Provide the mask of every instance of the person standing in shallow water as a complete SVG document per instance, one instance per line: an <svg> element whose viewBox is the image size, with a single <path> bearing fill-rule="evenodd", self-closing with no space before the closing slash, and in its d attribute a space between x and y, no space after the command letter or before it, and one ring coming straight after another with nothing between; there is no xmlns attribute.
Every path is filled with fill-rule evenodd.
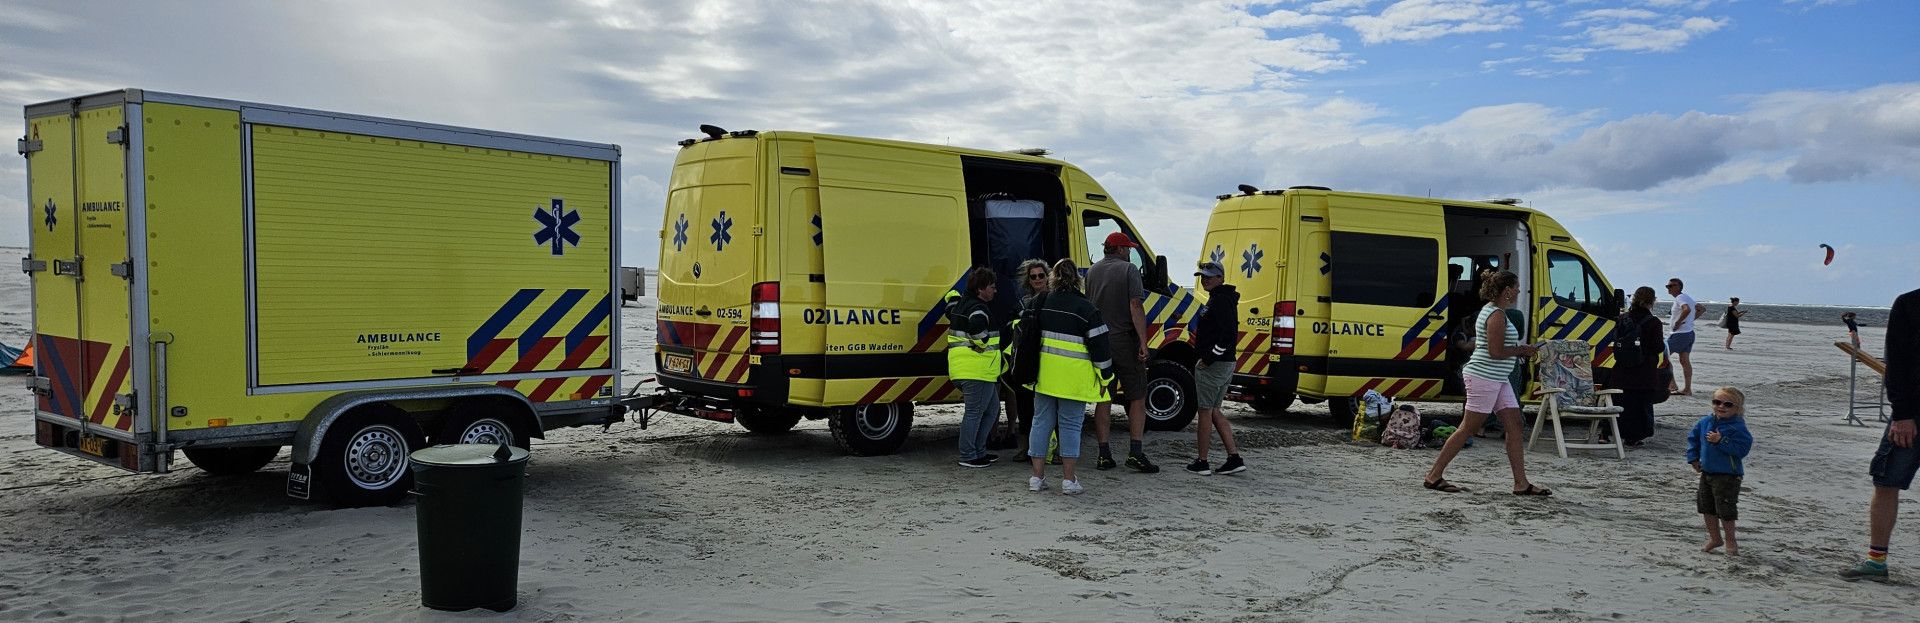
<svg viewBox="0 0 1920 623"><path fill-rule="evenodd" d="M1462 424L1448 438L1423 483L1426 488L1451 493L1461 492L1466 490L1445 480L1444 473L1448 465L1471 437L1478 433L1490 415L1497 415L1510 434L1505 435L1505 448L1513 478L1514 495L1549 496L1553 491L1532 484L1525 473L1523 435L1518 434L1523 425L1521 409L1508 378L1517 363L1534 355L1537 348L1522 343L1518 329L1508 322L1504 310L1513 306L1519 297L1519 279L1511 270L1488 274L1482 282L1480 295L1487 303L1480 311L1475 325L1480 329L1473 354L1462 372L1468 394Z"/></svg>

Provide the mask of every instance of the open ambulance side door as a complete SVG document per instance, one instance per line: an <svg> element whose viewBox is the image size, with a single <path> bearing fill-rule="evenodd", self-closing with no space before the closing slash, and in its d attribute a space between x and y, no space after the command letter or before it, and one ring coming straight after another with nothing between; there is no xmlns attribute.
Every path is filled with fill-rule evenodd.
<svg viewBox="0 0 1920 623"><path fill-rule="evenodd" d="M1328 335L1326 396L1359 395L1371 389L1391 397L1418 398L1437 396L1447 373L1443 332L1446 322L1446 234L1443 210L1437 205L1334 195L1329 206L1330 320L1300 328Z"/></svg>
<svg viewBox="0 0 1920 623"><path fill-rule="evenodd" d="M944 294L958 284L971 265L971 250L962 162L956 155L924 150L912 150L859 141L817 137L814 146L818 175L826 302L822 308L807 313L806 323L826 325L822 372L826 379L823 403L830 406L903 402L928 399L946 390Z"/></svg>

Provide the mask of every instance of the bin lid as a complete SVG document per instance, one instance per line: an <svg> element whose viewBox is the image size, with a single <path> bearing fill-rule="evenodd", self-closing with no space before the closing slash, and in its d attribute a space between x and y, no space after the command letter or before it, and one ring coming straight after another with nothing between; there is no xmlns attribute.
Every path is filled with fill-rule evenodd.
<svg viewBox="0 0 1920 623"><path fill-rule="evenodd" d="M433 446L412 452L409 458L415 462L431 465L490 465L526 461L530 455L527 450L512 446L506 446L510 452L505 461L497 460L496 455L502 446L489 444L450 444Z"/></svg>

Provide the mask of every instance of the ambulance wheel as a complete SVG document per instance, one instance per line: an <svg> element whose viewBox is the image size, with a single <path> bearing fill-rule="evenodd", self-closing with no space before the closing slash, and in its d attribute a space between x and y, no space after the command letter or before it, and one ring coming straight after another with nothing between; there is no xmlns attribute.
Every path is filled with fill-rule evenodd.
<svg viewBox="0 0 1920 623"><path fill-rule="evenodd" d="M1295 395L1289 392L1285 393L1269 392L1256 397L1250 402L1250 406L1258 413L1271 415L1283 413L1295 403Z"/></svg>
<svg viewBox="0 0 1920 623"><path fill-rule="evenodd" d="M898 403L861 405L834 409L828 418L829 428L834 438L847 453L857 456L867 456L893 454L902 446L908 437L912 423L911 403Z"/></svg>
<svg viewBox="0 0 1920 623"><path fill-rule="evenodd" d="M736 411L734 420L751 433L758 435L775 435L787 433L798 423L802 416L799 412L786 410L753 409L743 408Z"/></svg>
<svg viewBox="0 0 1920 623"><path fill-rule="evenodd" d="M277 444L273 446L257 446L214 448L192 448L183 450L184 455L190 462L203 471L214 476L232 476L248 474L256 471L273 460L281 449Z"/></svg>
<svg viewBox="0 0 1920 623"><path fill-rule="evenodd" d="M1328 421L1337 424L1351 424L1363 404L1359 398L1349 396L1347 397L1334 397L1327 399Z"/></svg>
<svg viewBox="0 0 1920 623"><path fill-rule="evenodd" d="M312 464L313 473L322 491L336 504L343 506L369 506L390 504L401 499L411 489L412 479L408 458L411 451L424 445L424 435L410 417L398 408L383 405L358 409L343 416L331 425Z"/></svg>
<svg viewBox="0 0 1920 623"><path fill-rule="evenodd" d="M443 421L438 434L433 437L433 444L469 444L498 445L504 442L523 449L530 449L530 438L507 419L495 415L457 410Z"/></svg>
<svg viewBox="0 0 1920 623"><path fill-rule="evenodd" d="M1195 382L1190 370L1178 363L1166 360L1149 361L1147 371L1148 381L1145 391L1146 429L1158 431L1183 431L1197 414Z"/></svg>

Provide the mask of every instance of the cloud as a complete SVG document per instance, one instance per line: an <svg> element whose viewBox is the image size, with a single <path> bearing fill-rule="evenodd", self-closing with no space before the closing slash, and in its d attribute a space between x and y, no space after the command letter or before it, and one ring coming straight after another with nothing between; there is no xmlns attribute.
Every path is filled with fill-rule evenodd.
<svg viewBox="0 0 1920 623"><path fill-rule="evenodd" d="M1378 15L1356 15L1344 18L1343 23L1357 32L1365 45L1400 41L1424 41L1455 34L1504 31L1518 27L1522 21L1513 5L1490 4L1481 0L1402 0L1389 6Z"/></svg>

